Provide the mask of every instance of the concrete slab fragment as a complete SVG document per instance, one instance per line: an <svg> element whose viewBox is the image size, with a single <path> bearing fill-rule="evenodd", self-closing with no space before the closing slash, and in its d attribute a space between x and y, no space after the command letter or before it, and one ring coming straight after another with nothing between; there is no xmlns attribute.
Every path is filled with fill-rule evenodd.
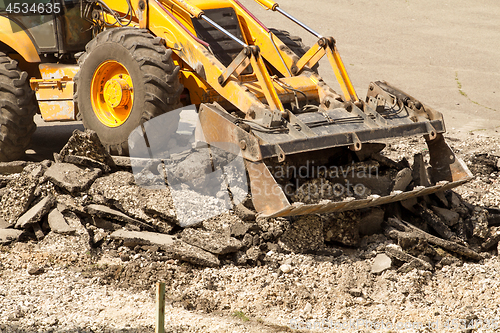
<svg viewBox="0 0 500 333"><path fill-rule="evenodd" d="M390 257L383 253L379 253L375 258L371 268L371 273L377 274L382 272L390 268L392 264L392 261Z"/></svg>
<svg viewBox="0 0 500 333"><path fill-rule="evenodd" d="M56 208L51 211L48 216L48 222L50 227L53 232L65 235L71 234L75 232L76 230L68 225L62 213Z"/></svg>
<svg viewBox="0 0 500 333"><path fill-rule="evenodd" d="M71 193L76 193L87 190L92 184L96 178L100 176L102 170L94 168L82 169L75 165L66 163L55 163L45 172L45 176L57 186Z"/></svg>
<svg viewBox="0 0 500 333"><path fill-rule="evenodd" d="M13 241L17 241L23 232L22 230L10 229L0 229L0 244L7 244Z"/></svg>
<svg viewBox="0 0 500 333"><path fill-rule="evenodd" d="M24 228L28 225L38 223L42 217L46 215L53 206L55 202L55 197L51 195L48 195L22 215L17 221L15 227L19 229L20 228Z"/></svg>

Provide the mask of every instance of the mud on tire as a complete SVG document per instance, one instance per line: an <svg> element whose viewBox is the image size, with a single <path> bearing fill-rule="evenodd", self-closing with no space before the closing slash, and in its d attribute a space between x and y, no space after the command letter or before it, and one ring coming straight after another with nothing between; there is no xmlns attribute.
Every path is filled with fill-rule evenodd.
<svg viewBox="0 0 500 333"><path fill-rule="evenodd" d="M147 30L133 28L113 28L98 35L86 45L86 51L79 59L80 70L76 76L77 92L74 97L79 109L79 117L82 121L85 128L94 130L98 135L102 143L111 154L128 155L128 137L132 130L154 117L180 107L179 98L183 88L178 79L179 67L174 65L171 57L172 51L163 45L161 38L152 36ZM128 117L122 124L116 127L109 127L102 123L96 115L93 109L91 99L91 84L94 73L101 63L109 60L113 60L123 65L130 74L133 83L134 95L134 102Z"/></svg>
<svg viewBox="0 0 500 333"><path fill-rule="evenodd" d="M34 93L29 84L29 78L27 72L21 71L18 66L18 62L12 59L2 52L0 52L0 161L9 161L21 158L24 154L30 142L31 137L36 128L33 118L38 111L38 105Z"/></svg>

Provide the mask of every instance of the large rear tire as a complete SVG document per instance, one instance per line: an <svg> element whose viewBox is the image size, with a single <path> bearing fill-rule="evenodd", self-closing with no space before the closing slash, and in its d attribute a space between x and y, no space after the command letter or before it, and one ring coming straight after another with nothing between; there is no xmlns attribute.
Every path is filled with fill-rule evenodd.
<svg viewBox="0 0 500 333"><path fill-rule="evenodd" d="M87 44L86 51L79 59L80 70L75 79L77 86L77 92L75 96L79 111L79 116L86 128L94 130L110 154L121 155L128 155L128 135L137 127L154 117L180 107L179 99L183 88L179 81L179 67L174 65L171 57L172 51L164 46L161 39L152 35L146 30L134 28L113 28L100 34Z"/></svg>
<svg viewBox="0 0 500 333"><path fill-rule="evenodd" d="M295 53L299 58L303 56L310 48L303 43L302 38L297 36L291 35L288 31L272 28L268 29L288 47L291 51ZM317 64L311 69L316 73L318 73L319 64Z"/></svg>
<svg viewBox="0 0 500 333"><path fill-rule="evenodd" d="M11 161L23 157L28 146L32 135L36 128L33 118L38 110L38 106L35 95L30 86L27 72L21 71L18 66L18 62L12 59L2 52L0 52L0 161Z"/></svg>

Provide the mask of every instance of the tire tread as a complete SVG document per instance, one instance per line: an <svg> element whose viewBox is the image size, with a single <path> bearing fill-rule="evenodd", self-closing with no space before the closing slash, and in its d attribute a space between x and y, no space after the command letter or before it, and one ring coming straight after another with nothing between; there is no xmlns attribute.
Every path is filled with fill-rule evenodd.
<svg viewBox="0 0 500 333"><path fill-rule="evenodd" d="M104 31L86 45L86 51L79 59L80 68L84 64L89 55L96 48L105 43L116 43L120 44L128 50L141 69L143 75L142 79L146 87L146 93L145 98L146 102L141 115L141 124L157 116L174 109L179 106L180 94L183 88L178 79L179 67L174 65L171 57L172 51L164 47L161 43L161 39L150 34L148 30L127 27L125 28L114 28ZM124 155L128 154L128 142L119 142L111 144L102 142L110 154ZM85 128L89 128L89 124L87 124L81 114L77 116L82 121ZM78 104L80 96L77 92L74 95L74 101ZM78 85L79 75L77 74L74 79L76 85Z"/></svg>
<svg viewBox="0 0 500 333"><path fill-rule="evenodd" d="M2 92L2 98L0 101L0 161L10 161L21 158L24 154L26 149L30 143L31 137L36 128L33 117L38 111L38 105L34 93L29 84L28 74L18 68L18 62L12 59L2 52L0 52L0 92Z"/></svg>

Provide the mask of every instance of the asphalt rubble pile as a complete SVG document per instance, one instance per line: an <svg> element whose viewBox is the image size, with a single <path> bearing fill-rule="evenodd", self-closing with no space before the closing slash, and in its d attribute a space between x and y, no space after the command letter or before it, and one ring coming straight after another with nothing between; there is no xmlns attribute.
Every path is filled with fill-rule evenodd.
<svg viewBox="0 0 500 333"><path fill-rule="evenodd" d="M471 205L465 201L455 191L448 191L385 206L330 214L298 216L291 218L263 218L256 216L249 197L232 210L185 228L179 225L168 187L148 187L136 185L138 177L160 177L148 163L142 173L134 176L126 159L109 157L94 131L76 131L60 153L54 155L54 161L30 162L18 161L0 164L0 244L7 245L16 242L35 241L55 249L63 243L73 247L74 251L105 251L125 262L132 260L138 253L150 253L152 260L188 262L195 266L216 267L223 265L277 265L282 273L287 273L289 266L269 261L271 253L299 253L336 257L349 248L363 249L367 258L374 258L372 273L379 273L389 269L407 272L414 268L431 271L447 265L460 264L466 261L479 261L496 251L500 240L500 210ZM407 164L396 172L391 186L406 188L411 183L416 183L424 174L411 171L426 169ZM498 172L499 166L496 160L488 160L486 172ZM38 274L42 272L35 267L29 274ZM415 163L422 163L422 156L416 156Z"/></svg>

